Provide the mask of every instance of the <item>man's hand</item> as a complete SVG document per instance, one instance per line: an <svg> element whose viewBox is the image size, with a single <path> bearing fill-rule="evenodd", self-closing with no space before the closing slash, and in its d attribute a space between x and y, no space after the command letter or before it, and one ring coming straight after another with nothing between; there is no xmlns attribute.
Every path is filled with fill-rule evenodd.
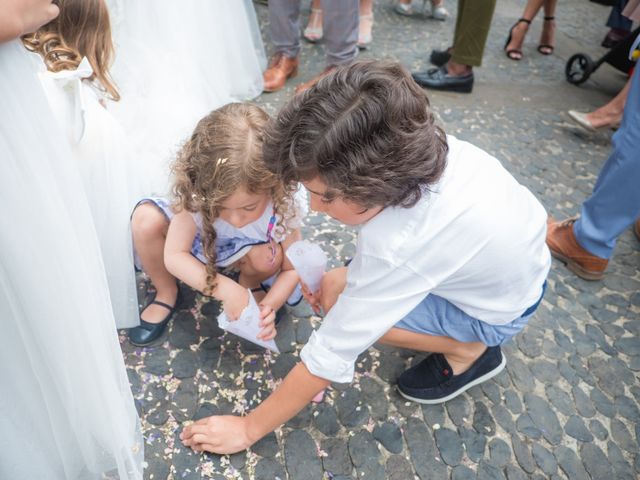
<svg viewBox="0 0 640 480"><path fill-rule="evenodd" d="M205 451L218 454L232 454L249 448L253 443L249 438L247 430L247 424L246 417L232 416L212 416L201 419L184 428L183 432L180 434L180 438L185 446L192 448L195 451Z"/></svg>
<svg viewBox="0 0 640 480"><path fill-rule="evenodd" d="M308 302L312 309L316 314L320 314L322 309L322 290L320 289L314 293L311 292L305 284L301 282L301 288L304 299Z"/></svg>
<svg viewBox="0 0 640 480"><path fill-rule="evenodd" d="M275 324L276 314L274 310L270 305L264 304L260 304L260 324L261 330L258 335L258 339L265 341L271 340L275 337L277 332Z"/></svg>

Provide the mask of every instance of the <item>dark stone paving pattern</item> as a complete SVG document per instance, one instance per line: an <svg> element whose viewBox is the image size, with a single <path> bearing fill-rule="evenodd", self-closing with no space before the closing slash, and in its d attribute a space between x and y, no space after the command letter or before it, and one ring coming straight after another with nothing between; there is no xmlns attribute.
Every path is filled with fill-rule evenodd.
<svg viewBox="0 0 640 480"><path fill-rule="evenodd" d="M333 385L322 404L310 405L286 425L257 443L250 451L230 456L200 455L182 447L178 439L182 422L215 414L245 413L260 403L298 360L299 351L318 321L304 305L288 311L279 328L280 355L271 355L218 329L215 319L220 306L184 288L187 301L162 340L147 348L135 348L122 338L122 348L146 440L146 479L396 479L632 479L640 477L640 243L628 232L622 235L604 281L589 284L573 276L560 264L554 263L545 300L525 331L504 348L508 361L505 372L444 405L418 406L398 397L392 385L399 373L424 356L385 347L373 348L359 359L354 385ZM523 62L510 62L501 51L508 27L520 16L525 0L498 1L483 67L478 70L474 95L430 94L431 102L448 132L472 142L497 156L516 177L538 195L551 214L561 217L574 214L590 190L610 147L609 133L589 135L569 124L564 113L569 108L588 110L606 102L624 82L624 78L605 65L580 89L564 82L564 61L578 50L598 57L608 9L583 0L565 0L558 5L558 44L555 56L543 57L535 52L541 21L536 19L525 42ZM419 18L403 19L392 13L389 2L375 1L375 43L363 58L395 58L413 69L424 68L429 48L448 45L454 23ZM354 232L321 215L310 215L303 233L323 245L335 267L354 253ZM257 101L272 114L289 98L295 85L321 71L324 59L322 46L304 45L300 78L276 94L264 95ZM266 26L266 8L257 6L262 25ZM454 1L446 0L448 9L455 10ZM141 295L147 288L141 279Z"/></svg>

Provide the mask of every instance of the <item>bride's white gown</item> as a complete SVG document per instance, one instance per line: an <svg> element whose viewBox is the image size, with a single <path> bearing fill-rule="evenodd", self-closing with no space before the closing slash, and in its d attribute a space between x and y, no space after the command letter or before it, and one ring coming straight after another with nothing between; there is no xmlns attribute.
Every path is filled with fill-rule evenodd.
<svg viewBox="0 0 640 480"><path fill-rule="evenodd" d="M0 479L95 479L110 478L138 480L142 478L142 437L114 325L107 284L98 241L80 176L64 136L50 110L28 54L18 41L0 46L0 220L0 454Z"/></svg>
<svg viewBox="0 0 640 480"><path fill-rule="evenodd" d="M149 193L165 194L169 184L169 166L181 144L189 137L199 119L212 110L230 102L250 100L262 92L262 73L266 65L266 57L252 0L155 0L151 2L127 0L108 0L116 51L116 57L112 72L123 99L114 105L112 111L129 134L136 153L136 161Z"/></svg>

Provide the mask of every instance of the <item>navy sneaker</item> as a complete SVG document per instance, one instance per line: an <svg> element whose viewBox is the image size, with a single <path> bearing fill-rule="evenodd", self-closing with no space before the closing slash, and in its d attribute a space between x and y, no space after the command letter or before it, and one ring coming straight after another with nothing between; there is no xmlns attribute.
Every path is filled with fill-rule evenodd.
<svg viewBox="0 0 640 480"><path fill-rule="evenodd" d="M450 366L442 354L432 354L418 364L405 371L398 379L397 389L402 396L410 400L424 404L436 404L445 402L459 395L468 389L493 377L502 371L507 363L499 346L489 347L472 365L468 370L458 375L454 375Z"/></svg>

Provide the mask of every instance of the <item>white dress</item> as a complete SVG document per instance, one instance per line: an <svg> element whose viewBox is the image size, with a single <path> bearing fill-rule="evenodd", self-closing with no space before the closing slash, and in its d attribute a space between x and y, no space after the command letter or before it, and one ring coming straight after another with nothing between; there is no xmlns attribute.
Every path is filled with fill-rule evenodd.
<svg viewBox="0 0 640 480"><path fill-rule="evenodd" d="M132 480L142 478L142 437L116 333L100 251L81 180L67 144L52 115L28 54L19 42L0 45L0 194L0 378L2 383L0 398L0 479L100 479L105 477Z"/></svg>
<svg viewBox="0 0 640 480"><path fill-rule="evenodd" d="M135 169L130 145L122 128L115 119L100 102L102 94L91 82L83 79L91 76L93 72L88 60L84 59L76 70L53 73L46 70L40 56L33 55L34 60L41 66L40 78L52 110L60 126L64 129L82 179L100 245L106 272L113 311L117 328L129 328L139 325L139 316L129 217L133 208L143 189L138 183L140 178Z"/></svg>
<svg viewBox="0 0 640 480"><path fill-rule="evenodd" d="M169 165L181 145L191 134L199 119L211 111L233 101L246 101L261 94L263 84L262 73L267 63L254 8L251 0L154 0L152 8L146 1L108 0L116 51L115 63L111 69L123 99L114 106L113 112L130 135L136 154L136 161L147 186L146 196L166 195L169 184Z"/></svg>

